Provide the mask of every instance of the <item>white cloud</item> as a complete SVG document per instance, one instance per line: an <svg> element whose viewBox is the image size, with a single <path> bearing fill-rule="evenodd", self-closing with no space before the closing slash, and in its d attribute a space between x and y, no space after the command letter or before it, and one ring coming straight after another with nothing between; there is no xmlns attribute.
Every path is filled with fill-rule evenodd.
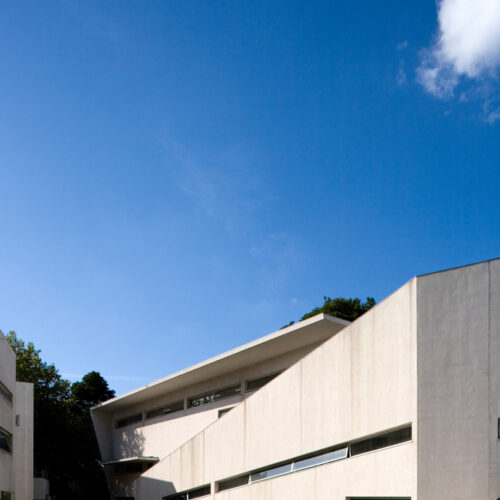
<svg viewBox="0 0 500 500"><path fill-rule="evenodd" d="M439 0L438 5L438 13L439 31L434 45L429 49L422 52L420 65L417 71L418 80L427 91L441 98L452 97L455 89L462 77L475 80L492 75L500 64L500 0Z"/></svg>

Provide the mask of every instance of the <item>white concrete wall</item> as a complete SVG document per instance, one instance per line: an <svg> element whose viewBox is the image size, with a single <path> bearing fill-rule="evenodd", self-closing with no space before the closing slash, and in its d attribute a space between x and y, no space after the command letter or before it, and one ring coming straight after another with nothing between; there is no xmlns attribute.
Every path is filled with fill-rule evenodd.
<svg viewBox="0 0 500 500"><path fill-rule="evenodd" d="M460 500L496 499L500 497L500 444L497 437L497 420L500 416L500 261L492 261L420 277L417 282L418 328L418 497L424 500Z"/></svg>
<svg viewBox="0 0 500 500"><path fill-rule="evenodd" d="M139 481L137 498L143 500L156 498L233 476L319 449L417 421L415 279L351 325L327 341L270 383L142 475ZM381 450L363 458L359 457L318 468L313 472L295 473L297 477L309 478L311 474L320 478L314 480L314 492L310 491L311 479L293 479L297 491L308 490L302 499L343 498L354 491L363 496L372 496L385 489L395 490L389 494L416 497L416 448L413 443L400 446L400 451ZM218 494L217 498L288 498L287 494L259 493L254 497L252 492L272 488L282 480L274 479L258 485ZM322 470L331 470L343 470L333 478L343 478L338 485ZM383 472L377 482L373 479Z"/></svg>
<svg viewBox="0 0 500 500"><path fill-rule="evenodd" d="M401 445L375 453L355 457L351 459L312 468L234 489L224 491L211 496L217 500L275 500L279 499L294 500L311 500L316 499L327 500L346 500L346 496L359 497L366 497L368 483L371 496L388 498L398 497L407 497L415 488L416 453L414 447L410 445Z"/></svg>
<svg viewBox="0 0 500 500"><path fill-rule="evenodd" d="M195 408L191 408L168 415L151 419L146 419L141 423L122 428L116 429L109 418L106 425L99 421L100 416L92 415L97 424L106 427L106 432L112 433L112 453L106 457L104 461L133 456L156 456L163 458L187 441L204 428L218 419L218 410L224 408L238 404L252 393L242 393L241 396L227 398ZM144 404L129 407L113 415L114 422L120 418L160 407L167 404L199 395L212 390L240 384L244 387L245 381L254 379L281 371L289 367L315 348L319 344L314 344L230 373L225 373L220 376L149 401Z"/></svg>
<svg viewBox="0 0 500 500"><path fill-rule="evenodd" d="M34 402L33 398L34 394L34 386L30 383L16 382L15 405L15 415L18 416L19 424L14 426L14 454L15 486L16 500L33 500L33 437Z"/></svg>
<svg viewBox="0 0 500 500"><path fill-rule="evenodd" d="M16 362L15 355L5 338L0 333L0 380L7 389L15 396L15 384ZM0 449L0 491L14 491L13 459L13 455ZM0 427L9 433L13 435L14 419L14 412L13 405L0 395Z"/></svg>

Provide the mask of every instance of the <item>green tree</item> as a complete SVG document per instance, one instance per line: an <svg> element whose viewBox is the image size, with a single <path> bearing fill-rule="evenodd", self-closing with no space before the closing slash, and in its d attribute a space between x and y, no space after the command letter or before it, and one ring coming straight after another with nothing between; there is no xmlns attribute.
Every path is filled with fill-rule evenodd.
<svg viewBox="0 0 500 500"><path fill-rule="evenodd" d="M322 306L315 308L301 317L301 321L321 313L340 318L349 321L353 321L362 315L374 306L376 303L374 297L367 297L365 302L363 302L358 298L348 298L338 297L334 299L324 296L323 298L324 302ZM295 323L292 321L283 327L289 326Z"/></svg>
<svg viewBox="0 0 500 500"><path fill-rule="evenodd" d="M78 442L75 446L77 453L75 457L78 467L78 473L73 498L79 500L86 500L90 498L97 500L103 500L109 497L103 469L99 459L100 456L98 446L91 419L90 408L99 403L114 397L115 392L109 389L107 381L97 372L93 371L85 375L80 382L73 383L71 387L72 401L72 429L79 437Z"/></svg>
<svg viewBox="0 0 500 500"><path fill-rule="evenodd" d="M110 390L107 383L98 372L91 372L84 376L82 381L73 384L62 378L55 366L47 363L41 359L39 350L31 343L26 343L17 337L13 330L5 336L16 353L17 381L34 383L34 464L36 469L45 471L50 481L51 492L58 498L68 500L76 500L92 498L97 500L109 498L90 415L90 407L114 396L114 391Z"/></svg>

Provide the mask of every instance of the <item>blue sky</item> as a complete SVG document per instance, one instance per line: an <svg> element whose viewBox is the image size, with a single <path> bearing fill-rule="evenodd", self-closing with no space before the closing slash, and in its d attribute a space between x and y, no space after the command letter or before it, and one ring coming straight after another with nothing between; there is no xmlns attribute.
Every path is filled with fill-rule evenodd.
<svg viewBox="0 0 500 500"><path fill-rule="evenodd" d="M25 341L33 341L46 361L54 362L64 376L74 378L98 369L119 394L278 329L321 303L323 295L383 298L417 274L500 256L499 205L500 84L497 77L500 58L499 3L495 0L469 0L360 2L230 1L68 2L3 2L0 6L0 330L15 330Z"/></svg>

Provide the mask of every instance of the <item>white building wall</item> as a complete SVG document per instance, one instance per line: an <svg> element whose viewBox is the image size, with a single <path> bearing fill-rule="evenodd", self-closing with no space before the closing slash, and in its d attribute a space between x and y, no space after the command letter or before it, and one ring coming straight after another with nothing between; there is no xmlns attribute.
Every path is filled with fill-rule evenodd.
<svg viewBox="0 0 500 500"><path fill-rule="evenodd" d="M245 385L245 381L276 373L289 367L317 347L320 344L314 344L267 360L205 381L135 406L131 406L116 413L111 417L103 412L92 414L99 440L104 461L114 460L134 456L156 456L162 459L203 429L218 419L218 410L238 404L252 393L243 393L239 396L225 398L213 403L151 419L146 419L141 423L117 429L114 426L112 421L120 418L160 407L167 404L199 395L212 390L239 384ZM106 444L112 448L111 454L105 454L106 447L103 440L106 435L112 435L112 440Z"/></svg>
<svg viewBox="0 0 500 500"><path fill-rule="evenodd" d="M355 322L324 343L281 375L142 475L139 481L137 498L142 500L155 498L237 475L312 451L410 423L415 423L417 414L416 339L416 296L414 279ZM387 490L383 495L416 497L416 446L410 443L384 450L318 468L313 472L300 472L286 477L296 485L296 491L308 490L303 499L343 498L353 490L365 497ZM288 498L286 494L252 493L271 488L286 481L272 479L257 485L214 494L218 498ZM322 475L329 469L336 478L343 478L338 483ZM413 425L415 440L417 428Z"/></svg>
<svg viewBox="0 0 500 500"><path fill-rule="evenodd" d="M15 386L16 360L15 355L4 336L0 332L0 382L15 396ZM0 449L0 491L14 491L14 476L13 455ZM13 404L7 401L4 397L0 396L0 428L12 435L14 424L14 413Z"/></svg>
<svg viewBox="0 0 500 500"><path fill-rule="evenodd" d="M497 420L500 416L500 261L491 261L418 278L418 372L419 394L418 417L418 496L425 500L460 500L496 499L500 497L500 444L498 439Z"/></svg>
<svg viewBox="0 0 500 500"><path fill-rule="evenodd" d="M416 458L415 447L411 445L401 445L382 451L360 456L344 461L324 465L246 486L224 491L211 496L217 500L276 500L280 499L293 500L346 500L346 497L365 497L368 488L372 497L392 498L397 497L408 497L410 492L415 491L415 478Z"/></svg>
<svg viewBox="0 0 500 500"><path fill-rule="evenodd" d="M33 445L34 391L34 386L30 383L16 382L15 405L15 409L16 421L14 429L14 457L15 479L15 486L16 500L33 500Z"/></svg>

